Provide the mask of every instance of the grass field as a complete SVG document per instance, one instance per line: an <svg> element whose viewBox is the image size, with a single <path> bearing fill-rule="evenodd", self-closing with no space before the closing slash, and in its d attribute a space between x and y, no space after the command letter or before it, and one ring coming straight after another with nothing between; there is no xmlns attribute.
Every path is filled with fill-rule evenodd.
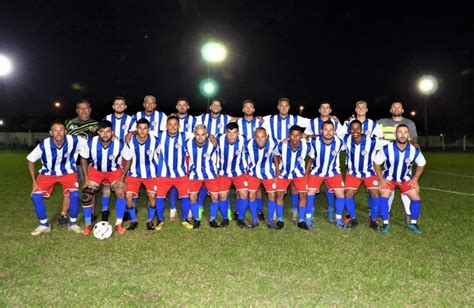
<svg viewBox="0 0 474 308"><path fill-rule="evenodd" d="M167 224L161 232L144 231L144 204L140 201L139 218L141 222L138 230L122 236L115 235L107 241L97 241L93 237L83 238L56 225L60 201L60 190L56 189L52 199L47 201L49 218L53 225L53 232L39 237L33 237L29 234L38 224L29 198L31 186L26 167L25 153L0 152L0 228L1 232L0 253L0 306L90 306L147 305L218 306L231 305L250 306L354 306L474 306L473 257L474 154L427 153L428 166L421 182L422 187L465 193L459 194L423 189L420 225L425 233L418 235L410 234L404 225L402 205L397 196L392 213L393 233L385 235L371 231L363 217L368 216L364 190L357 195L358 214L363 224L354 230L340 230L326 221L325 196L319 195L316 202L317 214L314 230L307 232L298 229L290 219L290 207L286 206L286 227L280 231L260 227L254 230L241 230L233 224L227 229L211 229L205 224L200 230L186 230L177 222ZM83 224L82 214L78 220Z"/></svg>

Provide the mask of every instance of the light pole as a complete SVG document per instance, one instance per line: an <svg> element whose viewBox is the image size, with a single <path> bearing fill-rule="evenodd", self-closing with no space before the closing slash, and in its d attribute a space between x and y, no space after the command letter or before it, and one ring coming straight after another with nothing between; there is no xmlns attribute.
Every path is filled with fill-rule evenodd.
<svg viewBox="0 0 474 308"><path fill-rule="evenodd" d="M203 58L208 64L208 81L213 81L215 87L211 87L211 83L208 83L207 89L212 91L206 91L204 88L204 92L201 90L203 93L207 94L208 99L207 110L208 112L210 101L211 96L215 94L217 90L216 83L211 78L211 65L215 63L219 63L225 60L227 55L227 51L226 47L222 44L217 42L212 42L212 41L204 44L201 50L201 54ZM202 82L200 88L202 89Z"/></svg>
<svg viewBox="0 0 474 308"><path fill-rule="evenodd" d="M438 83L437 79L433 76L429 75L423 75L418 81L418 89L424 96L424 120L425 142L425 146L427 149L429 145L428 138L429 135L428 130L428 97L434 93L435 93L438 87Z"/></svg>

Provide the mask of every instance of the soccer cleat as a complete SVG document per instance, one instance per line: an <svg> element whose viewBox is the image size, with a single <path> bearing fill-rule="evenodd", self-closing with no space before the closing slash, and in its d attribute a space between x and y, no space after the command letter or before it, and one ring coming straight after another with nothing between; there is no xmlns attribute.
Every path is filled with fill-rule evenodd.
<svg viewBox="0 0 474 308"><path fill-rule="evenodd" d="M157 225L156 223L155 231L161 231L163 229L165 222L163 221L157 220Z"/></svg>
<svg viewBox="0 0 474 308"><path fill-rule="evenodd" d="M110 210L105 210L107 211L102 211L101 216L102 221L108 221L110 212L108 211Z"/></svg>
<svg viewBox="0 0 474 308"><path fill-rule="evenodd" d="M229 226L229 219L223 219L221 225L221 227L225 227L224 228Z"/></svg>
<svg viewBox="0 0 474 308"><path fill-rule="evenodd" d="M263 212L258 212L258 220L261 221L265 221L265 216Z"/></svg>
<svg viewBox="0 0 474 308"><path fill-rule="evenodd" d="M73 232L77 234L80 234L84 231L76 224L72 224L74 225L70 225L68 228L68 230Z"/></svg>
<svg viewBox="0 0 474 308"><path fill-rule="evenodd" d="M58 218L58 224L60 225L64 225L68 223L68 217L65 215L60 214L60 216Z"/></svg>
<svg viewBox="0 0 474 308"><path fill-rule="evenodd" d="M238 217L239 213L235 211L234 211L232 215L232 220L238 220Z"/></svg>
<svg viewBox="0 0 474 308"><path fill-rule="evenodd" d="M378 231L378 225L376 220L370 220L370 226L369 224L370 229L372 229L374 231Z"/></svg>
<svg viewBox="0 0 474 308"><path fill-rule="evenodd" d="M277 221L275 228L278 230L280 230L284 228L284 222L282 221Z"/></svg>
<svg viewBox="0 0 474 308"><path fill-rule="evenodd" d="M125 211L124 215L123 216L123 221L129 221L130 219L130 213L129 215L128 211Z"/></svg>
<svg viewBox="0 0 474 308"><path fill-rule="evenodd" d="M337 227L340 227L338 228L342 229L346 228L346 226L343 222L342 219L337 219L335 223Z"/></svg>
<svg viewBox="0 0 474 308"><path fill-rule="evenodd" d="M352 228L356 228L359 224L357 218L353 218L355 219L351 219L350 223L350 227Z"/></svg>
<svg viewBox="0 0 474 308"><path fill-rule="evenodd" d="M392 230L389 224L383 224L383 225L380 230L380 232L385 233L390 233Z"/></svg>
<svg viewBox="0 0 474 308"><path fill-rule="evenodd" d="M125 229L122 225L123 224L119 224L115 225L115 231L120 234L122 235L125 234L126 230Z"/></svg>
<svg viewBox="0 0 474 308"><path fill-rule="evenodd" d="M130 231L133 230L137 229L138 225L138 221L131 221L128 228L126 229Z"/></svg>
<svg viewBox="0 0 474 308"><path fill-rule="evenodd" d="M93 230L93 229L92 225L86 225L83 230L81 234L83 236L88 236Z"/></svg>
<svg viewBox="0 0 474 308"><path fill-rule="evenodd" d="M249 227L253 229L259 226L259 221L257 220L253 221L252 220L248 226Z"/></svg>
<svg viewBox="0 0 474 308"><path fill-rule="evenodd" d="M198 220L194 220L193 227L193 229L197 229L200 228L201 224L202 223Z"/></svg>
<svg viewBox="0 0 474 308"><path fill-rule="evenodd" d="M276 228L274 222L272 221L268 221L266 225L267 225L268 229L274 229Z"/></svg>
<svg viewBox="0 0 474 308"><path fill-rule="evenodd" d="M209 222L209 226L212 228L218 228L222 227L214 220L212 220Z"/></svg>
<svg viewBox="0 0 474 308"><path fill-rule="evenodd" d="M291 210L292 216L292 221L296 221L298 218L298 210L293 209Z"/></svg>
<svg viewBox="0 0 474 308"><path fill-rule="evenodd" d="M175 207L174 209L170 209L170 220L171 222L176 221L177 211Z"/></svg>
<svg viewBox="0 0 474 308"><path fill-rule="evenodd" d="M237 220L237 226L238 226L242 229L250 227L242 220Z"/></svg>
<svg viewBox="0 0 474 308"><path fill-rule="evenodd" d="M34 229L31 233L32 236L37 236L43 233L47 233L51 231L51 226L49 225L47 226L43 225L39 225L38 227Z"/></svg>
<svg viewBox="0 0 474 308"><path fill-rule="evenodd" d="M309 229L313 229L312 220L308 218L306 218L306 222L305 220L306 225L308 228Z"/></svg>
<svg viewBox="0 0 474 308"><path fill-rule="evenodd" d="M146 224L146 229L149 230L155 230L155 226L153 222L154 221L147 221Z"/></svg>
<svg viewBox="0 0 474 308"><path fill-rule="evenodd" d="M96 222L97 221L97 217L98 217L95 213L91 215L93 216L91 218L92 222Z"/></svg>
<svg viewBox="0 0 474 308"><path fill-rule="evenodd" d="M334 222L334 208L332 207L328 207L327 215L327 219L331 222Z"/></svg>
<svg viewBox="0 0 474 308"><path fill-rule="evenodd" d="M298 227L299 228L305 230L309 230L309 229L305 221L300 221L300 223L299 221L297 225Z"/></svg>
<svg viewBox="0 0 474 308"><path fill-rule="evenodd" d="M411 215L405 214L405 224L408 226L412 225L411 224Z"/></svg>
<svg viewBox="0 0 474 308"><path fill-rule="evenodd" d="M417 234L421 234L422 232L418 225L416 224L409 224L408 229L409 231L414 233Z"/></svg>
<svg viewBox="0 0 474 308"><path fill-rule="evenodd" d="M193 229L193 227L192 223L191 223L187 220L184 221L180 224L187 229Z"/></svg>

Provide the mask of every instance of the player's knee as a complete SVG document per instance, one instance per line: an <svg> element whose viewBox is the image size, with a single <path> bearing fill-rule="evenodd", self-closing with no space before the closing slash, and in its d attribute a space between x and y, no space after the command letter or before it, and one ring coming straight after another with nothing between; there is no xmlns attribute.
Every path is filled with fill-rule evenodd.
<svg viewBox="0 0 474 308"><path fill-rule="evenodd" d="M93 201L93 200L95 193L95 189L89 187L85 187L82 191L82 195L81 200L83 205L90 205Z"/></svg>

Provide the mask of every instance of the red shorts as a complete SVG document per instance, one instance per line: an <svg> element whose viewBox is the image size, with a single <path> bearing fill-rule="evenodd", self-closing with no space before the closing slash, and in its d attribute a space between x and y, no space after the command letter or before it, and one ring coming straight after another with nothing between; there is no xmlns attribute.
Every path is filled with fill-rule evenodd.
<svg viewBox="0 0 474 308"><path fill-rule="evenodd" d="M345 186L345 189L352 189L357 190L362 182L363 182L366 189L379 189L379 184L377 176L373 176L366 178L362 179L349 174L346 174L346 178L344 182Z"/></svg>
<svg viewBox="0 0 474 308"><path fill-rule="evenodd" d="M135 198L139 197L138 196L141 184L142 184L146 187L147 192L156 193L157 187L157 182L156 178L140 178L129 176L127 176L126 181L127 188L126 191L128 193L132 193L134 197Z"/></svg>
<svg viewBox="0 0 474 308"><path fill-rule="evenodd" d="M219 191L222 192L226 192L230 190L231 184L233 184L236 190L242 190L247 189L248 185L247 179L247 175L243 174L242 175L234 177L220 176L218 177L218 181Z"/></svg>
<svg viewBox="0 0 474 308"><path fill-rule="evenodd" d="M103 172L97 171L93 166L89 167L88 172L89 180L94 183L98 185L103 184L112 184L120 179L123 171L124 170L118 169L115 171L107 172Z"/></svg>
<svg viewBox="0 0 474 308"><path fill-rule="evenodd" d="M63 190L63 196L69 196L71 191L77 191L79 186L76 172L71 174L57 176L47 175L39 175L36 181L40 189L33 190L33 193L42 193L44 197L50 197L51 194L54 188L55 183L61 183Z"/></svg>
<svg viewBox="0 0 474 308"><path fill-rule="evenodd" d="M257 191L261 183L264 187L267 193L271 192L275 192L277 187L277 179L260 179L256 177L251 176L247 176L248 188L249 191Z"/></svg>
<svg viewBox="0 0 474 308"><path fill-rule="evenodd" d="M318 193L321 185L324 181L326 182L326 186L329 192L332 192L337 189L344 189L344 182L341 174L331 177L322 177L311 175L309 175L308 180L308 189L316 189Z"/></svg>
<svg viewBox="0 0 474 308"><path fill-rule="evenodd" d="M302 176L304 177L300 177L292 179L288 179L278 178L276 184L277 182L277 186L276 190L279 191L286 191L291 182L292 183L293 183L295 187L298 192L307 192L307 176Z"/></svg>
<svg viewBox="0 0 474 308"><path fill-rule="evenodd" d="M218 179L198 180L193 180L189 179L188 181L189 193L198 193L202 186L204 184L206 188L211 194L215 194L219 193Z"/></svg>
<svg viewBox="0 0 474 308"><path fill-rule="evenodd" d="M402 182L398 182L388 181L388 183L390 191L392 191L397 187L399 188L401 193L403 194L410 191L414 189L410 184L409 181Z"/></svg>
<svg viewBox="0 0 474 308"><path fill-rule="evenodd" d="M157 179L157 197L160 198L165 198L169 190L174 186L178 191L179 197L187 197L188 195L188 179L187 175L182 177L175 178L159 177Z"/></svg>

